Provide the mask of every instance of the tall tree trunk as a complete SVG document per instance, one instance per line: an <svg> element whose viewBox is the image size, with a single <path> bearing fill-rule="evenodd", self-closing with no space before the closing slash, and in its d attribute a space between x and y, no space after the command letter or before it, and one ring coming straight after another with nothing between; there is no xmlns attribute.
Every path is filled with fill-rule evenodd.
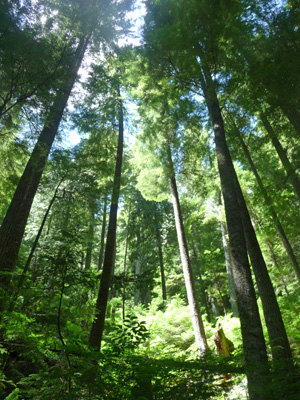
<svg viewBox="0 0 300 400"><path fill-rule="evenodd" d="M296 107L291 106L291 103L287 104L279 99L279 105L283 113L287 118L291 124L294 128L298 135L300 135L300 116L299 112L294 108Z"/></svg>
<svg viewBox="0 0 300 400"><path fill-rule="evenodd" d="M128 243L129 231L129 226L131 214L131 201L129 204L128 221L127 219L126 233L125 250L123 268L123 274L122 293L122 316L123 322L125 319L125 304L126 286L126 282L127 262Z"/></svg>
<svg viewBox="0 0 300 400"><path fill-rule="evenodd" d="M199 75L206 102L210 115L213 126L218 165L225 208L231 253L232 266L237 298L238 308L241 324L246 373L248 381L248 388L250 400L264 400L265 396L264 392L268 386L270 381L266 347L251 274L244 235L243 228L235 186L235 173L234 168L226 141L224 125L219 104L214 85L209 68L206 63L205 56L200 46L199 47L202 70Z"/></svg>
<svg viewBox="0 0 300 400"><path fill-rule="evenodd" d="M262 112L260 112L260 117L267 132L273 144L282 163L286 171L288 178L293 185L294 191L300 202L300 181L296 173L295 169L292 165L287 156L286 153L277 137L275 132L270 123L266 115Z"/></svg>
<svg viewBox="0 0 300 400"><path fill-rule="evenodd" d="M140 236L140 224L138 224L138 228L136 236L137 242L137 255L135 265L135 279L136 281L134 299L134 306L138 305L141 301L141 285L142 285L140 277L142 268L141 256L140 243L141 243ZM138 209L138 211L138 216L140 213Z"/></svg>
<svg viewBox="0 0 300 400"><path fill-rule="evenodd" d="M106 223L107 205L107 201L108 195L106 191L104 198L103 213L102 226L101 230L100 247L98 262L98 271L102 268L104 251L104 243L105 239Z"/></svg>
<svg viewBox="0 0 300 400"><path fill-rule="evenodd" d="M290 347L285 328L275 294L261 250L258 242L242 192L237 177L236 178L236 188L244 230L247 248L250 258L258 289L262 301L262 305L270 342L274 365L280 366L282 359L291 360L292 356Z"/></svg>
<svg viewBox="0 0 300 400"><path fill-rule="evenodd" d="M282 275L282 270L281 272L282 267L278 261L277 257L274 251L274 244L269 240L265 241L265 242L269 250L271 257L271 259L275 267L278 271L280 275L280 279L285 290L287 297L289 294L285 281L285 280ZM262 230L262 224L261 224L259 219L253 208L249 204L249 214L251 214L250 218L253 224L254 230Z"/></svg>
<svg viewBox="0 0 300 400"><path fill-rule="evenodd" d="M89 204L89 208L90 218L89 225L88 240L86 252L85 265L85 270L87 270L91 268L92 254L93 248L94 230L95 216L95 212L96 204L95 199L90 199Z"/></svg>
<svg viewBox="0 0 300 400"><path fill-rule="evenodd" d="M28 270L35 252L35 250L37 246L45 224L53 204L55 200L58 196L57 195L59 188L64 178L62 178L57 186L53 196L51 200L44 216L38 232L35 239L28 257L23 269L22 273L19 279L17 286L14 290L14 292L9 304L8 311L11 312L13 311L15 303L18 297L19 292L22 287Z"/></svg>
<svg viewBox="0 0 300 400"><path fill-rule="evenodd" d="M224 253L226 270L227 275L229 292L230 298L230 302L232 311L232 315L235 317L239 317L238 311L236 295L233 278L232 275L232 268L228 246L226 236L226 225L222 218L221 207L221 199L220 202L220 224L222 237L222 241Z"/></svg>
<svg viewBox="0 0 300 400"><path fill-rule="evenodd" d="M104 327L105 318L105 314L107 306L110 284L113 267L116 242L117 214L120 189L123 149L123 138L124 134L122 102L120 96L120 91L118 90L119 122L119 130L118 145L112 195L109 219L105 253L100 285L98 296L96 304L95 318L90 331L89 342L95 349L100 350Z"/></svg>
<svg viewBox="0 0 300 400"><path fill-rule="evenodd" d="M11 275L15 265L32 203L36 193L43 171L45 164L60 123L65 108L77 76L78 71L86 49L89 37L83 37L79 43L72 63L69 69L68 78L63 88L59 90L53 105L49 113L47 121L41 133L17 187L14 195L0 229L0 253L1 289L5 291L9 288ZM0 309L4 307L0 303Z"/></svg>
<svg viewBox="0 0 300 400"><path fill-rule="evenodd" d="M205 308L206 313L208 322L211 322L211 319L209 307L207 295L202 277L202 275L200 267L200 262L197 253L194 241L192 237L190 241L195 262L197 277L199 280L200 286L199 284L200 288L201 301Z"/></svg>
<svg viewBox="0 0 300 400"><path fill-rule="evenodd" d="M200 308L197 297L196 292L192 271L185 234L181 211L176 181L170 146L168 143L167 152L167 156L170 174L170 180L172 199L178 241L186 288L188 301L190 309L194 332L195 338L198 348L199 355L203 356L208 349L208 346L201 314Z"/></svg>
<svg viewBox="0 0 300 400"><path fill-rule="evenodd" d="M167 298L166 291L166 286L164 268L163 255L162 251L161 238L159 225L157 213L157 207L155 203L154 205L154 209L155 227L156 241L157 245L159 258L160 268L161 277L162 291L162 295L163 301L168 299Z"/></svg>
<svg viewBox="0 0 300 400"><path fill-rule="evenodd" d="M279 272L281 268L280 267L276 256L273 248L273 244L269 241L266 242L266 243L268 247L271 257L273 263L275 267ZM287 288L287 286L285 280L281 273L280 279L286 294L286 296L289 296L290 294Z"/></svg>
<svg viewBox="0 0 300 400"><path fill-rule="evenodd" d="M272 201L269 196L263 185L262 181L255 166L248 149L240 134L240 142L244 151L246 157L251 167L252 171L255 176L260 189L263 196L267 205L281 239L286 250L299 282L300 282L300 268L294 252L288 239L280 222L276 212L272 204Z"/></svg>

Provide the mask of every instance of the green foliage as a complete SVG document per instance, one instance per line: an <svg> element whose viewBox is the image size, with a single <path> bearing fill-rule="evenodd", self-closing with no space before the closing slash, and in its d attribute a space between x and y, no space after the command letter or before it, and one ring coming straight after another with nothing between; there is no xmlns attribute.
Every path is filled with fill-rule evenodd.
<svg viewBox="0 0 300 400"><path fill-rule="evenodd" d="M122 324L113 325L112 329L105 339L106 345L107 346L112 348L113 352L121 352L133 350L137 349L140 345L145 342L149 335L149 333L145 325L147 323L144 321L139 321L137 316L133 315L128 315L124 320Z"/></svg>

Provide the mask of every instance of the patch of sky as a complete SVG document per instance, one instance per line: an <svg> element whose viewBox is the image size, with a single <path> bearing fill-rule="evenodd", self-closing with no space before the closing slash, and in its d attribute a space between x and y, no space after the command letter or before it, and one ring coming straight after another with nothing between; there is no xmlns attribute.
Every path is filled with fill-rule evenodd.
<svg viewBox="0 0 300 400"><path fill-rule="evenodd" d="M146 8L144 2L141 0L137 0L134 5L133 11L129 12L127 15L131 28L126 36L120 38L118 42L118 46L121 47L129 45L136 46L141 45L142 39L141 33L144 22L144 16L146 12ZM138 129L133 122L137 117L137 105L132 101L126 98L123 100L126 111L125 127L124 132L125 141L130 147L134 142ZM77 129L71 126L65 129L63 135L62 146L65 148L70 148L79 144L82 136ZM82 94L82 88L80 84L87 80L90 70L90 66L95 61L91 56L87 55L83 61L82 65L79 71L79 81L75 86L73 92ZM75 110L71 100L68 106L70 111Z"/></svg>

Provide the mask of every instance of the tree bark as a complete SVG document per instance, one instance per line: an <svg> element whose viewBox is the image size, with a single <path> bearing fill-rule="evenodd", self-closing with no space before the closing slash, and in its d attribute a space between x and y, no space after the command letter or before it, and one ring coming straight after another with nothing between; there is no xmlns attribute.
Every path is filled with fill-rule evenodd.
<svg viewBox="0 0 300 400"><path fill-rule="evenodd" d="M79 43L72 64L69 69L68 79L65 83L64 87L59 90L44 127L35 146L21 178L0 229L0 257L1 285L1 290L5 292L9 289L11 276L16 262L31 206L37 190L47 158L51 148L59 126L65 108L77 76L78 71L88 43L89 37L83 37ZM0 305L0 310L4 308Z"/></svg>
<svg viewBox="0 0 300 400"><path fill-rule="evenodd" d="M107 193L105 193L103 209L103 215L101 232L100 247L98 262L98 271L102 268L104 251L104 243L105 239L106 223L107 205L107 197L108 197Z"/></svg>
<svg viewBox="0 0 300 400"><path fill-rule="evenodd" d="M126 232L125 252L124 256L123 273L122 292L122 316L123 322L125 319L125 303L126 287L125 282L126 282L127 262L128 243L129 231L129 227L131 212L131 201L129 204L129 210L127 223Z"/></svg>
<svg viewBox="0 0 300 400"><path fill-rule="evenodd" d="M168 299L167 298L166 291L166 286L164 268L163 256L162 249L160 232L158 219L157 212L157 207L155 203L154 206L154 210L155 226L156 240L158 251L160 267L161 279L162 291L162 295L163 301Z"/></svg>
<svg viewBox="0 0 300 400"><path fill-rule="evenodd" d="M230 257L230 251L229 253L228 246L226 236L226 225L222 218L221 208L220 209L220 224L222 237L222 241L224 253L226 270L227 275L229 292L230 298L230 302L233 316L239 318L237 303L236 295L235 290L234 283L232 275L232 267Z"/></svg>
<svg viewBox="0 0 300 400"><path fill-rule="evenodd" d="M275 132L270 123L266 115L262 112L260 112L260 117L267 132L275 148L285 170L288 178L293 185L294 191L300 202L300 181L296 173L295 169L292 165L287 156L286 153L277 137Z"/></svg>
<svg viewBox="0 0 300 400"><path fill-rule="evenodd" d="M191 238L191 245L195 262L197 277L199 278L200 288L200 292L202 304L204 305L207 317L207 321L211 323L211 319L207 295L202 277L200 266L200 264L197 253L195 245L193 238Z"/></svg>
<svg viewBox="0 0 300 400"><path fill-rule="evenodd" d="M251 167L252 171L255 176L260 189L263 196L267 205L281 239L286 250L299 282L300 282L300 268L294 252L288 239L280 222L276 212L272 204L272 201L269 196L263 185L262 181L255 166L248 149L240 134L240 142L244 151L246 157Z"/></svg>
<svg viewBox="0 0 300 400"><path fill-rule="evenodd" d="M250 217L237 177L236 178L236 187L246 242L247 247L256 281L260 297L261 297L264 316L268 332L274 365L278 365L281 363L282 359L291 360L292 356L290 347L285 328L275 294L261 250L251 221ZM241 141L242 141L241 135L238 133Z"/></svg>
<svg viewBox="0 0 300 400"><path fill-rule="evenodd" d="M284 115L285 115L291 124L294 128L298 135L300 135L300 115L298 111L293 107L292 108L291 104L287 104L279 99L279 106Z"/></svg>
<svg viewBox="0 0 300 400"><path fill-rule="evenodd" d="M18 282L17 286L14 290L14 292L9 304L8 311L11 312L13 311L15 303L18 297L19 292L22 287L28 270L32 259L33 257L41 235L45 224L53 204L55 200L58 196L57 195L59 188L64 178L62 178L57 186L53 196L51 200L44 216L38 232L35 239L28 257Z"/></svg>
<svg viewBox="0 0 300 400"><path fill-rule="evenodd" d="M96 303L95 318L91 328L89 339L89 344L97 350L100 350L103 333L104 329L105 315L108 299L111 278L113 267L116 242L117 214L120 187L122 163L123 151L123 138L124 134L122 102L120 96L120 91L118 90L119 122L119 130L118 145L112 195L109 219L105 253L100 285L97 301Z"/></svg>
<svg viewBox="0 0 300 400"><path fill-rule="evenodd" d="M167 157L170 173L170 181L175 221L178 241L186 288L188 301L190 309L194 332L195 338L198 348L199 355L202 356L208 351L208 346L201 314L200 308L197 297L196 292L192 271L185 234L181 211L175 176L170 147L168 143L167 152Z"/></svg>
<svg viewBox="0 0 300 400"><path fill-rule="evenodd" d="M95 199L90 199L89 204L90 219L89 224L88 240L86 252L85 265L85 271L91 268L92 254L93 248L94 230L95 216L95 212L96 204Z"/></svg>
<svg viewBox="0 0 300 400"><path fill-rule="evenodd" d="M134 302L134 306L138 305L141 301L141 281L140 277L142 268L140 244L141 244L140 233L140 224L138 224L136 235L136 239L137 245L136 249L137 253L135 265L135 285ZM138 207L138 215L140 215L140 211Z"/></svg>
<svg viewBox="0 0 300 400"><path fill-rule="evenodd" d="M211 74L201 47L199 45L199 52L201 59L201 63L202 71L200 71L199 77L213 126L218 165L225 208L230 245L233 273L236 291L239 315L240 316L246 372L248 381L248 388L250 400L264 400L265 396L264 392L270 383L268 361L265 342L252 279L244 235L243 228L235 186L235 172L227 144L226 139L224 125L214 83L212 79Z"/></svg>

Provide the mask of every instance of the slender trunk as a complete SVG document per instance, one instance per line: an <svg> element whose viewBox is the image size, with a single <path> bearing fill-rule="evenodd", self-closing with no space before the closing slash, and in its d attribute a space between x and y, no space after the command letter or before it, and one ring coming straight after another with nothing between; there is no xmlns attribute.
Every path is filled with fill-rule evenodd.
<svg viewBox="0 0 300 400"><path fill-rule="evenodd" d="M140 224L138 224L138 228L136 236L137 242L137 255L135 265L135 274L136 284L135 289L134 302L135 306L139 304L141 300L141 284L140 280L141 268L142 268L141 264L141 260L140 241ZM140 213L138 209L138 211L138 216Z"/></svg>
<svg viewBox="0 0 300 400"><path fill-rule="evenodd" d="M287 118L291 124L294 128L298 135L300 135L300 116L299 112L295 109L296 108L290 105L292 104L287 104L279 99L279 105L283 113Z"/></svg>
<svg viewBox="0 0 300 400"><path fill-rule="evenodd" d="M292 165L287 156L286 153L277 137L275 132L265 114L261 111L260 116L261 120L270 138L285 169L287 174L288 179L292 183L295 193L300 201L300 181L296 173L295 169Z"/></svg>
<svg viewBox="0 0 300 400"><path fill-rule="evenodd" d="M106 223L107 205L107 198L108 196L106 192L104 199L103 212L102 227L101 231L100 248L98 262L98 271L102 268L104 251L104 243L105 239Z"/></svg>
<svg viewBox="0 0 300 400"><path fill-rule="evenodd" d="M266 243L270 253L272 261L275 267L278 271L279 272L281 281L287 295L289 295L289 293L287 289L286 283L282 275L281 271L282 267L279 262L278 263L277 257L274 251L274 247L273 243L269 240L267 240ZM249 206L251 216L250 217L250 218L253 223L254 230L262 230L262 225L257 215L251 206Z"/></svg>
<svg viewBox="0 0 300 400"><path fill-rule="evenodd" d="M122 297L122 316L123 322L125 319L125 301L126 287L125 283L126 279L127 263L128 242L129 232L129 227L131 212L131 202L129 205L129 210L127 223L125 249L124 259L123 270Z"/></svg>
<svg viewBox="0 0 300 400"><path fill-rule="evenodd" d="M8 311L11 312L13 311L15 303L18 297L19 292L22 287L28 270L32 259L33 257L41 235L48 216L54 202L57 197L57 194L60 186L63 180L63 178L62 178L59 183L51 200L44 216L38 232L35 239L28 257L19 280L16 288L15 289L8 308Z"/></svg>
<svg viewBox="0 0 300 400"><path fill-rule="evenodd" d="M266 243L270 252L271 258L273 263L275 267L279 272L280 274L280 269L281 269L279 265L278 261L273 248L273 244L271 242L267 241ZM285 280L281 274L280 279L282 284L285 292L288 297L290 294L288 290L287 285L285 281Z"/></svg>
<svg viewBox="0 0 300 400"><path fill-rule="evenodd" d="M201 314L200 308L197 297L196 292L192 271L185 234L181 211L175 176L170 146L168 144L167 155L170 172L170 181L175 221L178 241L186 288L188 301L190 309L194 332L195 338L198 348L199 355L203 356L208 349L208 346Z"/></svg>
<svg viewBox="0 0 300 400"><path fill-rule="evenodd" d="M98 350L100 350L104 327L105 315L108 299L110 283L113 268L116 240L117 216L118 202L119 198L123 150L123 138L124 134L123 117L122 103L119 90L118 91L119 119L119 133L117 155L111 203L108 228L106 245L103 268L98 296L96 304L95 318L91 328L89 339L89 344Z"/></svg>
<svg viewBox="0 0 300 400"><path fill-rule="evenodd" d="M233 274L236 291L238 308L241 324L244 354L246 371L248 382L248 388L250 400L264 400L265 396L264 392L267 388L269 383L269 371L266 347L253 283L248 258L242 223L237 196L235 188L235 173L234 168L226 141L224 125L219 104L214 85L209 68L206 64L205 57L200 46L199 47L201 59L201 64L204 75L199 76L207 105L209 111L213 126L218 165L225 208L230 245Z"/></svg>
<svg viewBox="0 0 300 400"><path fill-rule="evenodd" d="M280 222L276 212L272 204L272 201L269 196L263 185L262 181L257 171L248 149L246 145L241 136L240 137L240 142L244 151L246 157L251 167L252 171L255 176L260 189L263 196L267 205L281 239L286 250L299 282L300 282L300 268L294 252L288 239Z"/></svg>
<svg viewBox="0 0 300 400"><path fill-rule="evenodd" d="M58 129L65 108L77 76L78 71L88 42L88 38L84 37L79 43L71 66L69 70L69 77L64 86L58 93L50 112L46 123L41 133L21 178L0 229L0 270L2 275L1 284L2 290L6 291L10 285L11 274L15 266L20 247L31 206L39 184L47 158Z"/></svg>
<svg viewBox="0 0 300 400"><path fill-rule="evenodd" d="M232 314L235 318L239 316L238 311L236 295L235 290L234 283L232 275L232 267L230 257L230 253L228 249L228 246L226 236L226 225L222 218L221 208L220 209L220 224L222 237L222 241L225 259L226 270L228 282L228 284Z"/></svg>
<svg viewBox="0 0 300 400"><path fill-rule="evenodd" d="M167 300L166 289L165 275L164 270L164 266L162 248L160 231L157 213L157 207L155 203L154 205L154 210L155 226L156 240L158 251L160 267L161 278L162 290L162 295L163 301Z"/></svg>
<svg viewBox="0 0 300 400"><path fill-rule="evenodd" d="M200 266L200 264L196 250L195 244L193 239L191 236L191 245L195 262L197 277L199 279L200 287L200 292L202 305L204 305L207 317L207 322L211 322L210 310L209 309L207 294L206 292L204 283L202 277Z"/></svg>
<svg viewBox="0 0 300 400"><path fill-rule="evenodd" d="M91 269L92 253L93 248L94 230L95 214L95 210L96 204L94 199L91 199L89 206L90 218L89 226L88 239L86 254L85 263L85 270Z"/></svg>

